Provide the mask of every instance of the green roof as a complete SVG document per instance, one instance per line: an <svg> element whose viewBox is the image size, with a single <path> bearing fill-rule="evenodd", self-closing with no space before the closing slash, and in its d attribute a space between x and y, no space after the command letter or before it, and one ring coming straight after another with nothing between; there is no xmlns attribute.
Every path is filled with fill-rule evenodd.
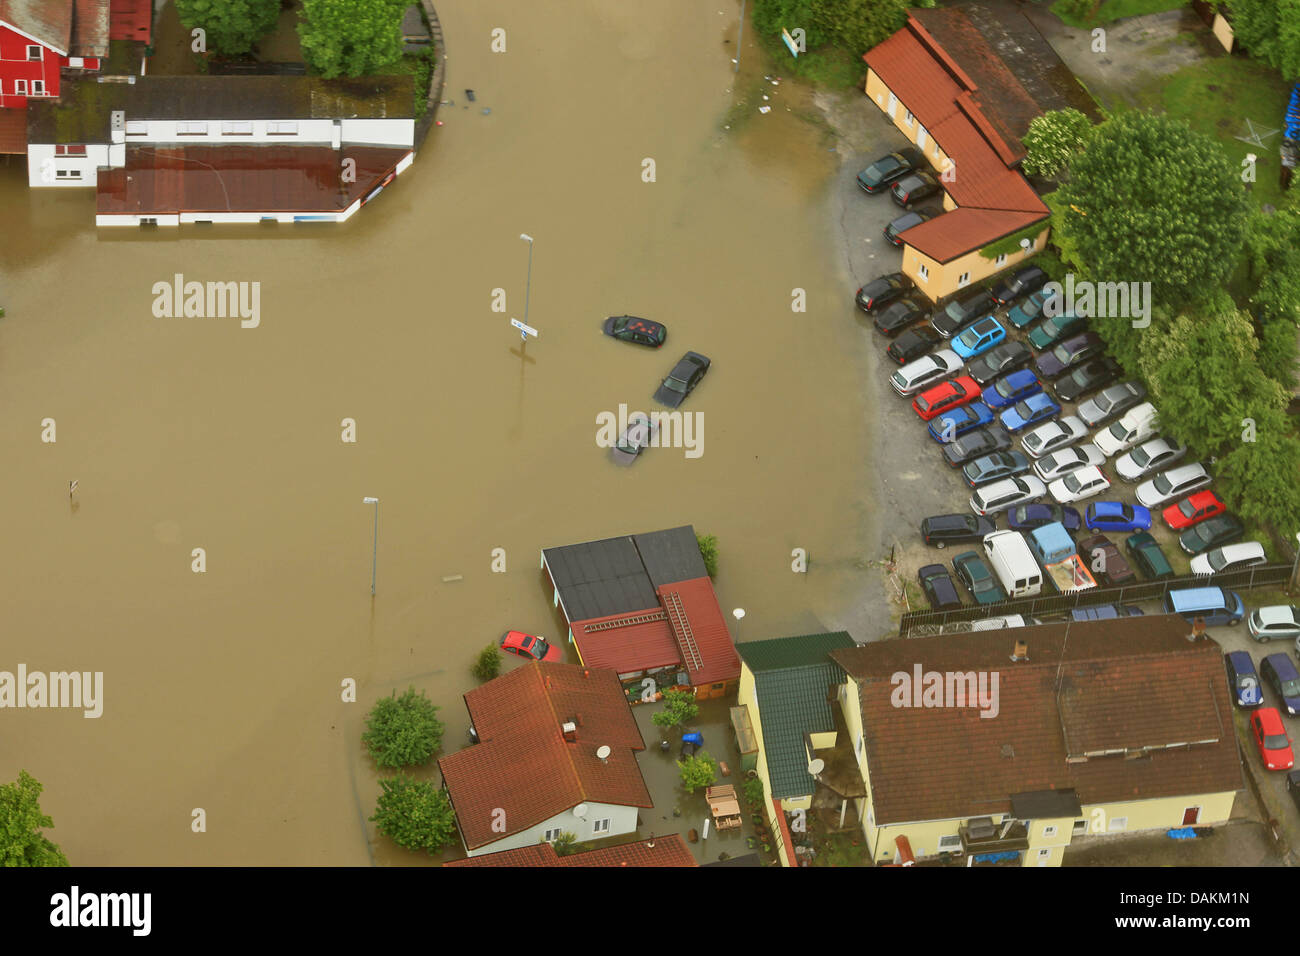
<svg viewBox="0 0 1300 956"><path fill-rule="evenodd" d="M841 631L741 643L736 644L737 652L751 671L756 672L824 663L830 651L855 647L856 643L847 632Z"/></svg>

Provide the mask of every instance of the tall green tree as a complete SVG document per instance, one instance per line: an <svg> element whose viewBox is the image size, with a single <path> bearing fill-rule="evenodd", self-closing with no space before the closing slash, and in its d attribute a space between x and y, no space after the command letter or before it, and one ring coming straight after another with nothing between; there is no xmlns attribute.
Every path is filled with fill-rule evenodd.
<svg viewBox="0 0 1300 956"><path fill-rule="evenodd" d="M695 718L699 709L692 691L671 689L664 692L664 709L651 715L651 720L656 726L667 728L682 726Z"/></svg>
<svg viewBox="0 0 1300 956"><path fill-rule="evenodd" d="M710 786L718 777L719 770L716 760L705 751L701 751L695 754L677 761L681 781L684 788L691 793L698 789Z"/></svg>
<svg viewBox="0 0 1300 956"><path fill-rule="evenodd" d="M378 800L375 814L370 818L378 831L405 849L425 849L431 854L455 841L457 832L454 812L445 793L426 781L418 781L406 775L380 780L382 793Z"/></svg>
<svg viewBox="0 0 1300 956"><path fill-rule="evenodd" d="M304 0L303 13L298 28L304 58L310 67L326 77L357 76L379 72L400 60L402 53L401 18L410 0Z"/></svg>
<svg viewBox="0 0 1300 956"><path fill-rule="evenodd" d="M1243 517L1274 529L1289 543L1300 530L1300 439L1292 432L1286 416L1276 409L1266 408L1259 412L1252 434L1254 441L1240 441L1216 463L1216 477L1226 501Z"/></svg>
<svg viewBox="0 0 1300 956"><path fill-rule="evenodd" d="M1023 164L1024 171L1030 175L1055 177L1064 169L1072 158L1084 149L1094 127L1086 115L1073 107L1048 112L1034 118L1030 123L1023 141L1027 154Z"/></svg>
<svg viewBox="0 0 1300 956"><path fill-rule="evenodd" d="M68 861L59 847L43 835L42 829L54 827L53 819L42 812L38 802L43 786L23 769L15 783L0 786L0 866L69 866Z"/></svg>
<svg viewBox="0 0 1300 956"><path fill-rule="evenodd" d="M761 33L778 36L781 30L801 28L805 31L807 47L809 51L828 45L840 47L859 55L886 39L904 25L908 6L933 6L932 2L909 2L905 0L754 0L754 27Z"/></svg>
<svg viewBox="0 0 1300 956"><path fill-rule="evenodd" d="M275 28L280 12L280 0L175 0L180 21L187 30L204 29L207 51L229 56L237 56L250 52L256 42Z"/></svg>
<svg viewBox="0 0 1300 956"><path fill-rule="evenodd" d="M1232 17L1232 25L1236 40L1251 56L1277 68L1287 80L1300 80L1300 0L1228 0L1227 7Z"/></svg>
<svg viewBox="0 0 1300 956"><path fill-rule="evenodd" d="M400 767L427 763L440 746L444 725L435 717L439 708L427 699L423 691L418 692L411 686L400 698L394 690L393 695L379 700L366 718L367 729L361 738L372 757L380 767Z"/></svg>

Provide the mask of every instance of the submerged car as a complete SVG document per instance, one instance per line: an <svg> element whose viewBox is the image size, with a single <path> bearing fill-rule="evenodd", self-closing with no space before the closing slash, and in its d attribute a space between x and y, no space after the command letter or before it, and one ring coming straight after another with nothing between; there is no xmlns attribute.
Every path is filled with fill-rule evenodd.
<svg viewBox="0 0 1300 956"><path fill-rule="evenodd" d="M629 417L627 428L619 437L611 450L611 456L617 464L630 464L635 461L643 449L650 446L656 432L656 426L650 417L642 413L634 413Z"/></svg>
<svg viewBox="0 0 1300 956"><path fill-rule="evenodd" d="M866 192L874 194L882 191L896 180L925 164L924 157L920 150L909 146L881 157L857 175L857 184Z"/></svg>
<svg viewBox="0 0 1300 956"><path fill-rule="evenodd" d="M550 662L559 660L563 655L562 648L551 644L541 637L513 630L502 635L498 645L504 651L531 660Z"/></svg>
<svg viewBox="0 0 1300 956"><path fill-rule="evenodd" d="M678 362L654 394L654 400L671 408L679 407L687 396L696 388L711 366L711 360L705 356L689 350Z"/></svg>
<svg viewBox="0 0 1300 956"><path fill-rule="evenodd" d="M656 348L661 347L666 340L666 326L660 323L630 315L612 316L606 319L602 327L604 334L626 342Z"/></svg>
<svg viewBox="0 0 1300 956"><path fill-rule="evenodd" d="M860 288L856 293L855 301L859 308L868 313L890 303L914 289L913 281L901 272L895 272L880 276Z"/></svg>

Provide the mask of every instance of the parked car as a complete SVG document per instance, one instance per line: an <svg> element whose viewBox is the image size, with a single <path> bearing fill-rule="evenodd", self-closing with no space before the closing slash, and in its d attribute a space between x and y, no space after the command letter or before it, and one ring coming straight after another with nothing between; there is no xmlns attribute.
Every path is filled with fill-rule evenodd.
<svg viewBox="0 0 1300 956"><path fill-rule="evenodd" d="M1030 469L1029 459L1018 451L1000 451L985 455L967 463L962 468L963 477L969 487L976 488L1007 477L1013 477L1024 473Z"/></svg>
<svg viewBox="0 0 1300 956"><path fill-rule="evenodd" d="M1021 369L1012 372L996 380L991 387L986 388L981 398L990 408L999 409L1006 408L1042 391L1042 386L1031 369ZM972 373L972 378L978 381Z"/></svg>
<svg viewBox="0 0 1300 956"><path fill-rule="evenodd" d="M1041 289L1032 293L1028 298L1012 307L1007 314L1007 320L1014 328L1021 329L1026 327L1044 316L1046 304L1052 293L1045 289Z"/></svg>
<svg viewBox="0 0 1300 956"><path fill-rule="evenodd" d="M997 377L1021 368L1030 361L1033 353L1021 342L1002 342L971 362L968 371L971 376L982 385L986 385Z"/></svg>
<svg viewBox="0 0 1300 956"><path fill-rule="evenodd" d="M1038 266L1030 265L1018 270L993 288L990 292L999 305L1005 306L1023 296L1041 289L1049 280L1047 273Z"/></svg>
<svg viewBox="0 0 1300 956"><path fill-rule="evenodd" d="M629 418L628 426L611 449L611 456L617 464L631 464L645 448L650 446L656 432L656 424L651 418L643 413L633 413Z"/></svg>
<svg viewBox="0 0 1300 956"><path fill-rule="evenodd" d="M970 360L987 352L1006 338L1006 331L994 316L990 315L976 321L953 338L951 348L965 360Z"/></svg>
<svg viewBox="0 0 1300 956"><path fill-rule="evenodd" d="M915 286L912 280L900 271L880 276L860 288L856 294L855 301L858 307L870 314L875 310L896 300L912 291Z"/></svg>
<svg viewBox="0 0 1300 956"><path fill-rule="evenodd" d="M1299 811L1300 809L1300 770L1292 770L1287 774L1286 791Z"/></svg>
<svg viewBox="0 0 1300 956"><path fill-rule="evenodd" d="M993 573L981 554L974 551L968 551L953 557L953 568L977 604L993 604L1006 600L1006 596Z"/></svg>
<svg viewBox="0 0 1300 956"><path fill-rule="evenodd" d="M1021 439L1021 444L1030 457L1039 458L1048 453L1072 444L1086 435L1086 430L1080 420L1073 415L1062 418L1039 425L1028 432Z"/></svg>
<svg viewBox="0 0 1300 956"><path fill-rule="evenodd" d="M1093 332L1087 332L1066 340L1036 358L1035 366L1040 378L1047 381L1052 381L1065 375L1072 369L1093 358L1101 355L1105 348L1104 342L1099 335Z"/></svg>
<svg viewBox="0 0 1300 956"><path fill-rule="evenodd" d="M945 411L970 402L980 397L981 387L967 376L961 376L935 386L920 393L912 402L913 409L924 421L928 421Z"/></svg>
<svg viewBox="0 0 1300 956"><path fill-rule="evenodd" d="M623 341L655 348L661 347L666 340L666 325L646 319L628 315L608 317L603 324L602 331L607 335Z"/></svg>
<svg viewBox="0 0 1300 956"><path fill-rule="evenodd" d="M891 385L898 394L905 396L912 395L959 371L962 366L960 358L951 349L945 349L926 355L898 369L890 378Z"/></svg>
<svg viewBox="0 0 1300 956"><path fill-rule="evenodd" d="M951 443L965 433L992 423L994 419L992 411L981 402L975 401L946 411L930 421L928 427L929 435L933 440L944 443Z"/></svg>
<svg viewBox="0 0 1300 956"><path fill-rule="evenodd" d="M941 564L930 564L919 569L918 576L923 591L932 610L943 610L960 607L962 603L954 582L946 567Z"/></svg>
<svg viewBox="0 0 1300 956"><path fill-rule="evenodd" d="M1250 654L1245 651L1233 651L1225 654L1225 666L1229 685L1235 706L1242 708L1253 708L1262 705L1263 699L1261 683Z"/></svg>
<svg viewBox="0 0 1300 956"><path fill-rule="evenodd" d="M1300 675L1294 662L1284 652L1266 655L1260 662L1260 674L1264 681L1269 685L1282 701L1284 711L1292 717L1300 713Z"/></svg>
<svg viewBox="0 0 1300 956"><path fill-rule="evenodd" d="M1208 518L1226 512L1226 506L1222 499L1213 491L1203 490L1165 508L1162 513L1162 519L1171 530L1182 531Z"/></svg>
<svg viewBox="0 0 1300 956"><path fill-rule="evenodd" d="M1177 463L1187 454L1187 447L1177 442L1162 438L1155 438L1142 443L1116 459L1115 470L1119 477L1126 482L1133 482Z"/></svg>
<svg viewBox="0 0 1300 956"><path fill-rule="evenodd" d="M871 313L874 327L886 336L894 336L909 326L926 318L929 313L913 298L903 298L894 301L885 307Z"/></svg>
<svg viewBox="0 0 1300 956"><path fill-rule="evenodd" d="M1004 428L1010 433L1014 434L1029 427L1051 420L1061 413L1062 407L1044 392L1039 391L1001 412L999 419Z"/></svg>
<svg viewBox="0 0 1300 956"><path fill-rule="evenodd" d="M1196 555L1210 548L1230 543L1241 538L1244 534L1244 525L1231 513L1222 513L1200 522L1182 533L1178 539L1180 548L1188 554Z"/></svg>
<svg viewBox="0 0 1300 956"><path fill-rule="evenodd" d="M1160 473L1137 487L1135 497L1138 502L1148 508L1156 508L1203 488L1211 482L1211 477L1202 464L1197 463L1178 466Z"/></svg>
<svg viewBox="0 0 1300 956"><path fill-rule="evenodd" d="M1071 472L1051 483L1048 487L1049 492L1055 501L1062 504L1069 504L1089 499L1109 489L1111 482L1097 466L1089 465Z"/></svg>
<svg viewBox="0 0 1300 956"><path fill-rule="evenodd" d="M909 146L881 157L857 175L857 184L865 191L872 194L881 192L895 181L924 165L924 157L920 150Z"/></svg>
<svg viewBox="0 0 1300 956"><path fill-rule="evenodd" d="M1034 466L1035 473L1045 482L1052 482L1072 472L1088 466L1101 466L1107 460L1093 445L1086 443L1079 445L1071 446L1049 454L1038 460Z"/></svg>
<svg viewBox="0 0 1300 956"><path fill-rule="evenodd" d="M503 634L499 641L499 645L503 651L531 660L550 662L559 660L563 655L562 648L547 642L544 638L512 630Z"/></svg>
<svg viewBox="0 0 1300 956"><path fill-rule="evenodd" d="M1160 580L1174 577L1174 572L1166 556L1152 535L1145 530L1128 536L1125 541L1125 549L1133 563L1146 578L1153 580Z"/></svg>
<svg viewBox="0 0 1300 956"><path fill-rule="evenodd" d="M1085 510L1084 523L1089 531L1149 531L1151 524L1151 514L1148 508L1116 501L1091 502Z"/></svg>
<svg viewBox="0 0 1300 956"><path fill-rule="evenodd" d="M1039 479L1030 475L1021 475L1000 480L976 489L969 500L969 506L976 515L984 516L1006 510L1021 504L1037 502L1046 494L1046 487Z"/></svg>
<svg viewBox="0 0 1300 956"><path fill-rule="evenodd" d="M669 373L653 396L655 401L671 408L679 407L689 394L696 388L711 366L711 361L707 356L688 350Z"/></svg>
<svg viewBox="0 0 1300 956"><path fill-rule="evenodd" d="M1265 644L1274 640L1300 640L1300 609L1293 605L1270 605L1258 608L1250 614L1247 620L1248 630L1253 639ZM1300 653L1299 646L1296 653Z"/></svg>
<svg viewBox="0 0 1300 956"><path fill-rule="evenodd" d="M943 514L926 517L921 523L920 530L925 544L941 549L950 543L964 543L982 541L983 537L996 529L995 521L985 517L962 514Z"/></svg>
<svg viewBox="0 0 1300 956"><path fill-rule="evenodd" d="M922 208L909 211L893 220L884 228L883 232L886 239L893 246L900 247L904 244L900 234L941 214L942 210L938 208Z"/></svg>
<svg viewBox="0 0 1300 956"><path fill-rule="evenodd" d="M904 365L924 355L941 342L941 337L928 325L917 325L898 335L886 350L886 355L897 364Z"/></svg>
<svg viewBox="0 0 1300 956"><path fill-rule="evenodd" d="M924 171L916 171L894 182L891 187L891 198L895 204L905 209L910 209L914 204L938 195L943 191L939 182L931 173Z"/></svg>
<svg viewBox="0 0 1300 956"><path fill-rule="evenodd" d="M1157 437L1158 425L1158 415L1153 405L1147 401L1128 410L1116 421L1095 433L1093 442L1108 457L1128 450L1149 439Z"/></svg>
<svg viewBox="0 0 1300 956"><path fill-rule="evenodd" d="M1269 770L1288 770L1295 766L1291 740L1285 730L1281 716L1275 707L1260 707L1250 715L1250 724L1253 738L1264 766Z"/></svg>
<svg viewBox="0 0 1300 956"><path fill-rule="evenodd" d="M1122 605L1106 604L1075 608L1071 610L1070 615L1071 619L1076 622L1107 620L1114 620L1126 617L1144 616L1144 612L1138 607L1134 605Z"/></svg>
<svg viewBox="0 0 1300 956"><path fill-rule="evenodd" d="M1104 535L1097 534L1084 538L1079 542L1078 549L1080 555L1093 573L1100 585L1107 586L1120 586L1136 580L1136 573L1120 553L1118 547Z"/></svg>
<svg viewBox="0 0 1300 956"><path fill-rule="evenodd" d="M1064 402L1076 402L1112 382L1120 376L1121 370L1117 362L1107 356L1102 356L1083 364L1055 383L1054 390L1058 399Z"/></svg>
<svg viewBox="0 0 1300 956"><path fill-rule="evenodd" d="M1006 431L999 426L994 425L976 429L958 437L955 441L944 444L943 451L947 464L951 467L958 467L978 457L1010 448L1011 438Z"/></svg>
<svg viewBox="0 0 1300 956"><path fill-rule="evenodd" d="M1267 557L1261 543L1256 541L1234 543L1214 548L1193 557L1190 563L1190 569L1193 574L1208 574L1240 570L1266 563Z"/></svg>
<svg viewBox="0 0 1300 956"><path fill-rule="evenodd" d="M1008 512L1008 527L1012 530L1027 532L1048 524L1059 523L1071 534L1078 531L1081 525L1080 515L1076 509L1055 504L1033 503L1013 507Z"/></svg>
<svg viewBox="0 0 1300 956"><path fill-rule="evenodd" d="M931 318L931 325L943 338L950 338L961 331L966 325L991 312L994 306L991 295L985 290L978 290L960 299L954 300L941 309L936 311Z"/></svg>
<svg viewBox="0 0 1300 956"><path fill-rule="evenodd" d="M1040 352L1050 349L1072 336L1081 332L1086 326L1087 322L1086 318L1074 313L1066 313L1061 315L1046 318L1028 332L1027 341L1032 348Z"/></svg>
<svg viewBox="0 0 1300 956"><path fill-rule="evenodd" d="M1096 428L1116 418L1146 398L1146 388L1138 382L1129 381L1108 386L1100 392L1078 406L1077 414L1089 428Z"/></svg>

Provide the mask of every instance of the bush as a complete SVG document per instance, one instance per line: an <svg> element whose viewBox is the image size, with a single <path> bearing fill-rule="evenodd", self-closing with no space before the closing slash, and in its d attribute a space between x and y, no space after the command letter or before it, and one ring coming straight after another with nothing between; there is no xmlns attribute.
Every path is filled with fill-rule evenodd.
<svg viewBox="0 0 1300 956"><path fill-rule="evenodd" d="M482 683L493 679L499 675L501 668L501 656L498 646L492 642L480 651L471 667L471 671L474 677Z"/></svg>
<svg viewBox="0 0 1300 956"><path fill-rule="evenodd" d="M24 770L15 783L0 786L0 867L65 867L70 864L59 847L43 835L42 829L54 827L52 818L42 812L38 800L43 788L41 784Z"/></svg>
<svg viewBox="0 0 1300 956"><path fill-rule="evenodd" d="M718 556L718 542L716 537L712 535L697 535L697 543L708 574L711 578L716 576Z"/></svg>
<svg viewBox="0 0 1300 956"><path fill-rule="evenodd" d="M1091 122L1081 111L1071 108L1047 112L1033 119L1023 140L1027 153L1022 169L1029 175L1039 175L1051 178L1057 176L1068 164L1071 158L1083 150L1093 129Z"/></svg>
<svg viewBox="0 0 1300 956"><path fill-rule="evenodd" d="M764 798L764 787L761 779L757 775L746 780L742 786L743 793L748 804L752 806L761 806Z"/></svg>
<svg viewBox="0 0 1300 956"><path fill-rule="evenodd" d="M413 686L399 698L396 694L378 701L366 719L367 730L361 738L376 763L382 767L401 767L427 763L440 746L444 726L435 716L439 708L430 702L421 690L418 694Z"/></svg>
<svg viewBox="0 0 1300 956"><path fill-rule="evenodd" d="M578 842L575 833L565 831L560 834L551 845L558 856L565 857L586 851L589 847Z"/></svg>
<svg viewBox="0 0 1300 956"><path fill-rule="evenodd" d="M176 8L180 21L187 31L197 28L204 29L208 51L225 56L236 56L250 53L255 42L275 29L280 11L280 0L176 0ZM187 35L185 41L188 46L192 41Z"/></svg>
<svg viewBox="0 0 1300 956"><path fill-rule="evenodd" d="M424 849L431 854L456 840L456 826L454 813L446 794L428 782L415 780L408 776L399 776L380 780L382 792L377 803L376 812L370 819L375 824L378 831L399 846L409 850Z"/></svg>
<svg viewBox="0 0 1300 956"><path fill-rule="evenodd" d="M400 23L407 3L402 0L304 0L302 15L298 27L303 55L309 66L324 77L356 76L380 72L401 60L403 44Z"/></svg>
<svg viewBox="0 0 1300 956"><path fill-rule="evenodd" d="M693 691L670 689L664 692L664 698L665 708L653 714L651 718L655 725L666 729L681 726L694 719L698 712L698 706L695 702Z"/></svg>
<svg viewBox="0 0 1300 956"><path fill-rule="evenodd" d="M701 751L694 755L678 760L677 765L679 769L682 785L688 792L693 793L698 789L712 785L717 780L719 769L717 763L706 751Z"/></svg>

